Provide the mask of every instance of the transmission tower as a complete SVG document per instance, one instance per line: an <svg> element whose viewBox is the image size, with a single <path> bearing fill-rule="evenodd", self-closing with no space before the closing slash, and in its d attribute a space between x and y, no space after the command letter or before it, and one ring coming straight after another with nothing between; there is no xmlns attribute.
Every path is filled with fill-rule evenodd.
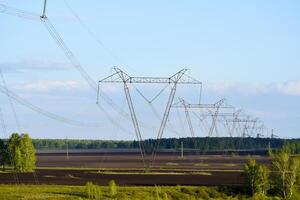
<svg viewBox="0 0 300 200"><path fill-rule="evenodd" d="M123 88L130 113L135 133L140 146L141 156L145 167L145 158L146 154L140 129L139 122L138 122L135 110L131 96L129 84L168 84L171 88L166 106L164 110L163 118L161 120L159 128L157 135L157 139L154 147L152 151L152 162L154 162L156 157L157 151L166 126L172 105L173 105L174 99L176 92L178 84L193 85L198 85L201 87L202 83L199 81L194 79L187 75L186 76L187 69L183 69L173 75L169 77L141 77L131 76L126 73L122 70L116 67L112 69L116 72L98 82L97 103L99 103L99 97L101 93L101 85L108 83L119 84L123 84ZM155 98L154 99L147 102L152 102Z"/></svg>
<svg viewBox="0 0 300 200"><path fill-rule="evenodd" d="M229 113L220 113L220 109L226 109L224 110L230 109L234 109L234 107L229 105L225 104L226 99L222 99L219 101L215 103L211 104L204 104L200 103L194 104L189 103L185 100L183 98L179 98L179 103L178 103L173 107L182 108L183 108L185 113L186 118L191 134L192 138L193 136L194 138L195 134L190 114L191 110L199 119L201 124L207 117L211 117L211 124L209 128L208 135L208 136L212 136L213 132L217 132L216 124L219 116L222 115L231 114Z"/></svg>

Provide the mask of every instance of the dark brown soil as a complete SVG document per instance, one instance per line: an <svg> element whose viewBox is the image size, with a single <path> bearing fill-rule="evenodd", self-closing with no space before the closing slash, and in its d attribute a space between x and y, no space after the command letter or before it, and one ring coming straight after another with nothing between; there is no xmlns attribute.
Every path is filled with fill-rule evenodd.
<svg viewBox="0 0 300 200"><path fill-rule="evenodd" d="M241 171L247 159L247 156L216 156L206 155L202 156L192 155L186 156L182 158L172 155L159 155L150 169L145 173L145 169L139 155L113 154L109 155L99 154L85 154L70 154L68 160L65 154L41 154L37 156L37 167L56 167L61 169L38 169L35 174L31 173L20 174L4 173L0 173L0 184L16 183L15 178L16 176L21 184L34 184L37 180L39 184L83 185L89 181L102 185L107 185L108 182L113 179L120 185L240 185L244 182ZM256 157L257 161L269 165L271 160L267 157ZM83 168L97 168L91 170ZM62 169L67 167L70 169Z"/></svg>
<svg viewBox="0 0 300 200"><path fill-rule="evenodd" d="M91 181L96 184L107 185L110 180L115 180L118 185L239 185L243 183L243 180L240 172L212 172L208 174L139 174L100 174L96 171L76 170L36 170L36 179L39 184L51 184L74 185L83 185L87 183L85 182ZM18 177L19 183L24 184L35 184L34 173L27 173L25 174L14 174ZM12 184L16 183L14 179L13 174L0 174L0 184Z"/></svg>
<svg viewBox="0 0 300 200"><path fill-rule="evenodd" d="M41 154L37 156L37 166L42 167L70 167L93 168L122 168L126 169L139 168L143 168L143 163L139 154L108 154L110 155L102 154L90 154L70 154L68 160L65 154L57 154L53 155L49 154ZM180 156L172 155L167 155L158 155L152 167L155 169L176 169L199 170L203 169L214 170L233 170L242 169L245 163L249 156L233 156L211 155L192 155L184 156L184 158L180 158ZM258 156L254 158L260 163L270 164L270 158ZM149 156L146 163L150 163L151 157Z"/></svg>

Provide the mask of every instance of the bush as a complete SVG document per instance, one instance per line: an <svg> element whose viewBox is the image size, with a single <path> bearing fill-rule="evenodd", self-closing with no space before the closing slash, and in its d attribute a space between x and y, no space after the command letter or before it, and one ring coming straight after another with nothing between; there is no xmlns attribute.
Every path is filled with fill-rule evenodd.
<svg viewBox="0 0 300 200"><path fill-rule="evenodd" d="M117 186L114 180L110 180L109 183L109 192L111 197L114 197L117 193Z"/></svg>
<svg viewBox="0 0 300 200"><path fill-rule="evenodd" d="M34 170L36 162L35 149L33 145L32 140L28 134L22 134L20 135L16 133L15 133L13 134L12 134L8 141L8 148L12 162L13 165L16 171L22 173L27 172L31 172Z"/></svg>
<svg viewBox="0 0 300 200"><path fill-rule="evenodd" d="M85 188L85 192L88 199L93 199L100 200L101 194L101 189L100 187L95 185L91 182L87 182Z"/></svg>
<svg viewBox="0 0 300 200"><path fill-rule="evenodd" d="M294 158L291 157L288 150L284 149L281 151L276 155L274 160L272 164L274 172L274 176L273 176L275 187L282 198L282 199L289 200L287 199L292 199L299 185L298 180L299 182L300 174L300 162L298 159Z"/></svg>
<svg viewBox="0 0 300 200"><path fill-rule="evenodd" d="M251 158L249 158L249 159L245 165L244 168L244 173L243 173L245 177L247 186L253 196L256 193L266 194L268 189L269 189L269 171L267 167L263 165L258 164L255 159Z"/></svg>

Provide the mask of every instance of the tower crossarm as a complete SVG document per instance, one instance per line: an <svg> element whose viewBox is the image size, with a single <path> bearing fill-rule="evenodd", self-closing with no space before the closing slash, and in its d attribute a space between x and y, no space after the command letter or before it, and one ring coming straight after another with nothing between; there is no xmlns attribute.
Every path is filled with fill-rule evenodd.
<svg viewBox="0 0 300 200"><path fill-rule="evenodd" d="M221 99L221 100L215 103L211 104L207 104L199 103L195 104L189 103L185 100L181 98L179 98L180 103L177 103L172 106L175 107L180 108L197 109L213 109L217 108L224 109L234 109L234 107L229 105L224 105L225 99Z"/></svg>
<svg viewBox="0 0 300 200"><path fill-rule="evenodd" d="M188 70L187 69L183 69L181 70L175 74L169 77L153 77L135 76L131 76L126 73L120 69L116 67L114 67L115 73L99 81L99 85L101 83L135 83L146 84L150 83L165 84L163 83L169 84L173 83L180 84L201 84L203 83L185 74Z"/></svg>
<svg viewBox="0 0 300 200"><path fill-rule="evenodd" d="M232 120L226 120L229 122L237 122L250 123L254 123L261 122L257 120L245 119L234 119Z"/></svg>

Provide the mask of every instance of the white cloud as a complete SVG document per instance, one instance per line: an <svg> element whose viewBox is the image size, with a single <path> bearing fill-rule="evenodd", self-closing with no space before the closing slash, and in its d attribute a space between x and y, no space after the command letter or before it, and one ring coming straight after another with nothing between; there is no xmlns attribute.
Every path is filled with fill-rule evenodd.
<svg viewBox="0 0 300 200"><path fill-rule="evenodd" d="M25 91L36 92L47 92L51 90L86 90L87 88L87 86L80 82L72 80L60 81L61 80L49 81L42 80L34 82L21 84L14 87L14 89Z"/></svg>
<svg viewBox="0 0 300 200"><path fill-rule="evenodd" d="M283 83L276 84L276 88L279 92L289 95L300 96L300 80L296 81L291 81Z"/></svg>
<svg viewBox="0 0 300 200"><path fill-rule="evenodd" d="M295 80L297 81L291 81L276 83L265 84L261 83L239 83L235 82L235 83L230 82L222 83L212 83L205 85L204 84L204 89L210 91L214 92L219 93L235 92L243 94L260 94L277 93L287 95L300 96L300 80Z"/></svg>
<svg viewBox="0 0 300 200"><path fill-rule="evenodd" d="M250 94L263 93L267 91L268 90L268 86L263 84L253 83L237 83L228 82L224 83L213 83L205 85L204 84L204 88L214 92L221 93L232 92L236 92L246 94Z"/></svg>
<svg viewBox="0 0 300 200"><path fill-rule="evenodd" d="M27 70L68 70L72 68L73 67L69 64L65 62L52 60L22 60L24 61L10 62L4 62L0 63L0 69L4 72L21 72Z"/></svg>

